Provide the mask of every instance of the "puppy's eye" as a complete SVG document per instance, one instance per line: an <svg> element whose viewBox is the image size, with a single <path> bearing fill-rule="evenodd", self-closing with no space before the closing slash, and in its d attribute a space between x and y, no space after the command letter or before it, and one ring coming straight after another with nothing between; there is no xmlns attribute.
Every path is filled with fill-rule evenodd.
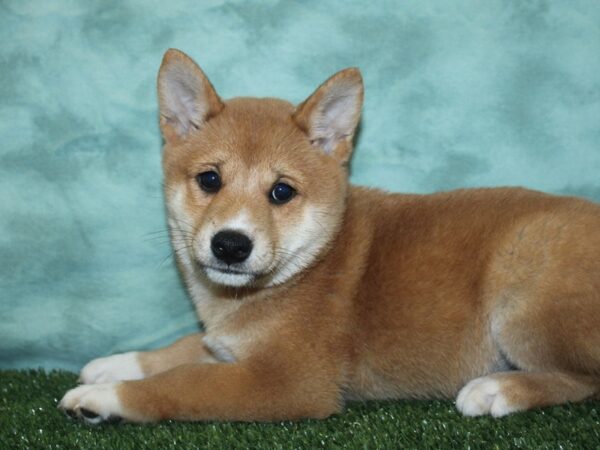
<svg viewBox="0 0 600 450"><path fill-rule="evenodd" d="M213 193L218 191L221 187L221 181L220 177L218 173L214 171L209 171L198 174L196 177L198 183L202 190L209 193Z"/></svg>
<svg viewBox="0 0 600 450"><path fill-rule="evenodd" d="M286 203L292 199L297 192L292 187L287 184L283 183L277 183L273 186L269 199L273 204L282 204Z"/></svg>

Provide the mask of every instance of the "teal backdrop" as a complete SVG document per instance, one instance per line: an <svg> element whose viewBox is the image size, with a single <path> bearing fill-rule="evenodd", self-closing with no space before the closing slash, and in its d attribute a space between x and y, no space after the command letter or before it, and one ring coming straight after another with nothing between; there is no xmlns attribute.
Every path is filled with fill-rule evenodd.
<svg viewBox="0 0 600 450"><path fill-rule="evenodd" d="M132 0L90 1L0 0L0 367L38 367L76 370L90 358L125 350L156 347L197 329L197 322L170 255L162 201L160 162L161 141L157 124L156 73L166 48L180 48L198 61L224 98L242 95L282 97L298 103L333 72L348 66L360 66L366 83L364 114L352 168L352 182L396 191L425 192L475 186L520 185L555 193L580 195L600 201L600 3L596 1L358 1L234 1Z"/></svg>

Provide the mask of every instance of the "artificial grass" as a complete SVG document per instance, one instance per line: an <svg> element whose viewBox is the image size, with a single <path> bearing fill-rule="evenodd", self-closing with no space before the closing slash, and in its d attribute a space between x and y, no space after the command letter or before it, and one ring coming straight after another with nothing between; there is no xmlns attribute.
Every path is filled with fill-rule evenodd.
<svg viewBox="0 0 600 450"><path fill-rule="evenodd" d="M88 448L125 450L130 449L242 448L246 449L357 448L478 449L530 448L541 449L600 449L600 402L589 402L521 413L498 420L489 418L466 418L459 415L450 401L409 401L350 403L344 413L325 420L312 420L266 424L254 423L186 423L168 422L152 425L110 424L93 427L71 420L56 408L57 403L67 389L75 386L77 375L68 372L18 371L0 371L0 447L8 449L31 448L57 449Z"/></svg>

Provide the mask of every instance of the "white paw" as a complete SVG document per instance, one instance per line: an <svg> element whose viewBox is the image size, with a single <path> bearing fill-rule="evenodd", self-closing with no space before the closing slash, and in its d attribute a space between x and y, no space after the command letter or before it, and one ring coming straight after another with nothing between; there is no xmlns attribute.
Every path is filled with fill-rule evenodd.
<svg viewBox="0 0 600 450"><path fill-rule="evenodd" d="M80 373L79 379L82 384L91 384L106 383L125 380L136 380L144 377L141 367L138 360L138 352L130 352L126 353L95 359L84 366Z"/></svg>
<svg viewBox="0 0 600 450"><path fill-rule="evenodd" d="M477 416L490 414L494 417L501 417L516 411L520 408L510 405L502 391L500 382L492 377L481 377L471 381L464 386L459 393L456 400L456 406L461 413L467 416Z"/></svg>
<svg viewBox="0 0 600 450"><path fill-rule="evenodd" d="M83 385L70 390L64 395L58 406L71 416L79 418L90 424L97 424L106 421L111 421L120 420L123 416L123 410L116 391L117 383L105 383L107 384Z"/></svg>

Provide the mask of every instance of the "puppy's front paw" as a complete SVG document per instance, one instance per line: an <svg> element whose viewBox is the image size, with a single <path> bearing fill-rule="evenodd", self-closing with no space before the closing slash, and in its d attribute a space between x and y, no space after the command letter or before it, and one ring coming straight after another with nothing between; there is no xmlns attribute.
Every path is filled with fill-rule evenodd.
<svg viewBox="0 0 600 450"><path fill-rule="evenodd" d="M102 422L114 422L120 420L125 416L117 392L117 387L120 383L107 383L105 384L83 385L68 391L59 403L58 407L66 412L69 416L84 420L87 424L98 424Z"/></svg>
<svg viewBox="0 0 600 450"><path fill-rule="evenodd" d="M456 405L459 411L467 416L477 416L489 414L495 417L501 417L519 410L517 406L510 403L502 391L502 385L501 381L491 376L477 378L471 381L464 386L459 393L456 400Z"/></svg>
<svg viewBox="0 0 600 450"><path fill-rule="evenodd" d="M93 360L84 366L80 373L80 382L84 384L92 384L107 383L125 380L136 380L144 377L141 367L138 360L138 352L128 352L107 357L99 358Z"/></svg>

